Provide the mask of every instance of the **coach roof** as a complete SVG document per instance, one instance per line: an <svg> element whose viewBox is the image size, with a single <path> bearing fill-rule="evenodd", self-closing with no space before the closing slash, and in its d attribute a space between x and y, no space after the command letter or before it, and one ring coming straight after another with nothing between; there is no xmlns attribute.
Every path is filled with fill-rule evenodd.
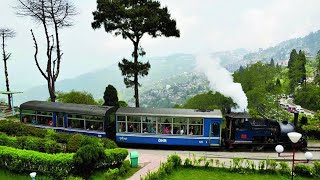
<svg viewBox="0 0 320 180"><path fill-rule="evenodd" d="M20 105L20 109L31 110L41 111L58 112L72 113L77 114L90 115L105 116L106 112L112 108L113 107L105 106L88 105L80 104L64 103L56 102L36 101L29 101Z"/></svg>
<svg viewBox="0 0 320 180"><path fill-rule="evenodd" d="M161 117L159 116L172 117L200 117L205 118L203 117L210 118L222 118L222 114L220 110L208 111L204 111L192 109L188 109L170 108L143 108L121 107L117 110L116 114L119 115L131 115L150 116L156 116Z"/></svg>

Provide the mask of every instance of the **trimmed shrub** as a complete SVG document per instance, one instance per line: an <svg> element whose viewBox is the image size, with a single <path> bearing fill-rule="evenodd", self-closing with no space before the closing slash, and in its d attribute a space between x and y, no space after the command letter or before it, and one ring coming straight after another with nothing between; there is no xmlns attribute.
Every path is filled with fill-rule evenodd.
<svg viewBox="0 0 320 180"><path fill-rule="evenodd" d="M315 176L320 177L320 162L319 161L315 161L314 164L314 172Z"/></svg>
<svg viewBox="0 0 320 180"><path fill-rule="evenodd" d="M49 140L46 140L44 144L44 148L46 153L56 153L63 152L63 150L62 145L53 140L47 139Z"/></svg>
<svg viewBox="0 0 320 180"><path fill-rule="evenodd" d="M36 128L37 127L28 126L19 122L16 122L5 120L4 121L0 121L0 132L4 132L8 135L13 136L32 136L44 138L46 134L46 129Z"/></svg>
<svg viewBox="0 0 320 180"><path fill-rule="evenodd" d="M107 138L101 138L101 139L103 143L103 147L106 149L113 149L118 147L116 143L113 141Z"/></svg>
<svg viewBox="0 0 320 180"><path fill-rule="evenodd" d="M88 145L100 146L103 147L103 144L100 138L92 136L88 136L80 134L73 134L68 140L67 144L66 145L67 152L75 152L82 147Z"/></svg>
<svg viewBox="0 0 320 180"><path fill-rule="evenodd" d="M16 172L33 171L40 172L44 174L52 176L56 178L64 177L68 175L71 170L73 166L73 154L49 154L28 150L22 150L4 146L0 146L0 167L6 169Z"/></svg>
<svg viewBox="0 0 320 180"><path fill-rule="evenodd" d="M169 156L167 161L170 162L172 162L174 166L174 168L178 168L176 167L181 166L182 162L181 157L176 154Z"/></svg>
<svg viewBox="0 0 320 180"><path fill-rule="evenodd" d="M107 149L104 151L106 156L105 160L102 163L103 166L108 165L119 164L123 162L128 155L128 150L123 148L116 148L114 149Z"/></svg>
<svg viewBox="0 0 320 180"><path fill-rule="evenodd" d="M69 138L67 144L66 143L66 148L67 152L76 152L81 146L81 141L83 140L84 136L80 134L75 134L70 137L72 138Z"/></svg>
<svg viewBox="0 0 320 180"><path fill-rule="evenodd" d="M295 164L294 171L297 175L309 177L312 177L312 168L310 166L303 164L297 164L296 166Z"/></svg>
<svg viewBox="0 0 320 180"><path fill-rule="evenodd" d="M88 179L88 178L92 172L98 165L102 160L102 162L106 159L106 155L103 148L98 146L92 145L87 145L82 147L75 153L74 157L75 171L86 179Z"/></svg>

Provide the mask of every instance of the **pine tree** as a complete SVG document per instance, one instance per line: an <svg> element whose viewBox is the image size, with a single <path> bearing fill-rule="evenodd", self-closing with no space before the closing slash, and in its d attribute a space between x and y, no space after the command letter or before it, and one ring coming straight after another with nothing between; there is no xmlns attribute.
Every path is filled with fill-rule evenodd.
<svg viewBox="0 0 320 180"><path fill-rule="evenodd" d="M296 50L294 49L293 49L290 54L290 57L288 63L288 68L290 69L293 63L297 58L298 55Z"/></svg>
<svg viewBox="0 0 320 180"><path fill-rule="evenodd" d="M272 59L271 57L270 66L274 67L275 65L273 57Z"/></svg>
<svg viewBox="0 0 320 180"><path fill-rule="evenodd" d="M105 90L103 98L104 100L104 104L102 105L107 106L114 106L119 107L118 97L116 88L114 86L110 85L108 85Z"/></svg>

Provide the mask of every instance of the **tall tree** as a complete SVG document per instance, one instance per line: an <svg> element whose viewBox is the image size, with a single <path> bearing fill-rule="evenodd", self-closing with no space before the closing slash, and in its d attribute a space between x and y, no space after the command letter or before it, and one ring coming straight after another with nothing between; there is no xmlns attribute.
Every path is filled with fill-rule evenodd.
<svg viewBox="0 0 320 180"><path fill-rule="evenodd" d="M288 68L290 69L293 63L297 58L298 54L296 50L294 49L293 49L290 54L290 57L288 63Z"/></svg>
<svg viewBox="0 0 320 180"><path fill-rule="evenodd" d="M317 67L315 72L315 76L314 80L315 84L319 85L320 83L320 49L317 53L316 57Z"/></svg>
<svg viewBox="0 0 320 180"><path fill-rule="evenodd" d="M141 39L145 34L147 34L154 38L161 36L169 37L171 36L180 37L180 32L176 26L176 21L170 17L167 7L161 7L160 2L152 0L97 0L97 10L93 12L94 22L92 22L92 28L94 29L101 28L102 24L106 32L110 33L114 32L115 37L121 35L124 39L128 39L133 43L134 49L132 54L133 62L126 59L124 59L118 64L124 78L124 82L127 87L134 87L134 96L136 103L136 107L139 107L139 97L138 88L140 84L138 80L139 78L147 75L150 68L149 62L145 63L138 61L138 57L146 54L140 45Z"/></svg>
<svg viewBox="0 0 320 180"><path fill-rule="evenodd" d="M104 100L104 104L102 105L107 106L115 106L119 107L119 103L118 98L117 91L115 87L111 85L108 85L105 90L103 98Z"/></svg>
<svg viewBox="0 0 320 180"><path fill-rule="evenodd" d="M45 35L46 51L46 56L47 63L45 71L40 67L38 60L38 52L39 50L37 41L32 29L30 30L34 43L35 51L34 58L38 69L47 82L48 89L51 101L54 102L56 98L55 91L55 83L59 75L60 69L60 65L62 58L63 54L61 48L61 46L59 30L65 27L72 26L71 17L77 14L74 6L70 4L69 0L18 0L19 4L16 8L17 10L17 14L23 16L27 16L32 18L43 26Z"/></svg>
<svg viewBox="0 0 320 180"><path fill-rule="evenodd" d="M270 66L273 66L274 68L275 65L273 57L272 59L271 57Z"/></svg>
<svg viewBox="0 0 320 180"><path fill-rule="evenodd" d="M1 46L2 48L2 52L4 64L4 71L5 75L6 89L8 91L10 91L9 80L8 75L7 62L9 59L11 55L11 53L7 53L5 49L6 43L5 45L5 41L9 38L11 38L15 37L15 32L13 30L4 28L1 28L0 31L0 35L2 42ZM10 109L11 107L11 96L12 95L8 94L8 103Z"/></svg>

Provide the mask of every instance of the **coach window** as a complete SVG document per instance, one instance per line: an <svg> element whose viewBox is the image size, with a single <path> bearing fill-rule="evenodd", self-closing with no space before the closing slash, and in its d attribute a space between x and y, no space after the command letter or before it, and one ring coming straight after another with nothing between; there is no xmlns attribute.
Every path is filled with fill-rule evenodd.
<svg viewBox="0 0 320 180"><path fill-rule="evenodd" d="M68 128L80 129L84 129L84 119L78 117L83 117L78 115L72 114L68 114Z"/></svg>
<svg viewBox="0 0 320 180"><path fill-rule="evenodd" d="M203 135L203 119L201 118L189 118L189 135Z"/></svg>
<svg viewBox="0 0 320 180"><path fill-rule="evenodd" d="M170 117L160 117L158 120L158 134L172 134L172 118Z"/></svg>
<svg viewBox="0 0 320 180"><path fill-rule="evenodd" d="M36 122L36 112L31 110L22 110L22 122L25 123L32 124L32 122Z"/></svg>
<svg viewBox="0 0 320 180"><path fill-rule="evenodd" d="M38 110L37 115L37 117L35 122L32 123L34 124L38 124L48 126L52 125L52 113L50 112L39 112Z"/></svg>
<svg viewBox="0 0 320 180"><path fill-rule="evenodd" d="M128 132L138 133L142 133L141 122L141 116L127 116L127 128Z"/></svg>
<svg viewBox="0 0 320 180"><path fill-rule="evenodd" d="M105 117L99 116L85 116L85 122L87 131L88 130L103 131L104 124L103 119Z"/></svg>
<svg viewBox="0 0 320 180"><path fill-rule="evenodd" d="M187 120L189 119L185 118L173 118L173 134L180 135L186 135L187 133Z"/></svg>
<svg viewBox="0 0 320 180"><path fill-rule="evenodd" d="M156 132L156 117L142 117L142 132L145 133L151 133L155 134Z"/></svg>
<svg viewBox="0 0 320 180"><path fill-rule="evenodd" d="M117 120L118 132L126 132L126 116L117 116Z"/></svg>

